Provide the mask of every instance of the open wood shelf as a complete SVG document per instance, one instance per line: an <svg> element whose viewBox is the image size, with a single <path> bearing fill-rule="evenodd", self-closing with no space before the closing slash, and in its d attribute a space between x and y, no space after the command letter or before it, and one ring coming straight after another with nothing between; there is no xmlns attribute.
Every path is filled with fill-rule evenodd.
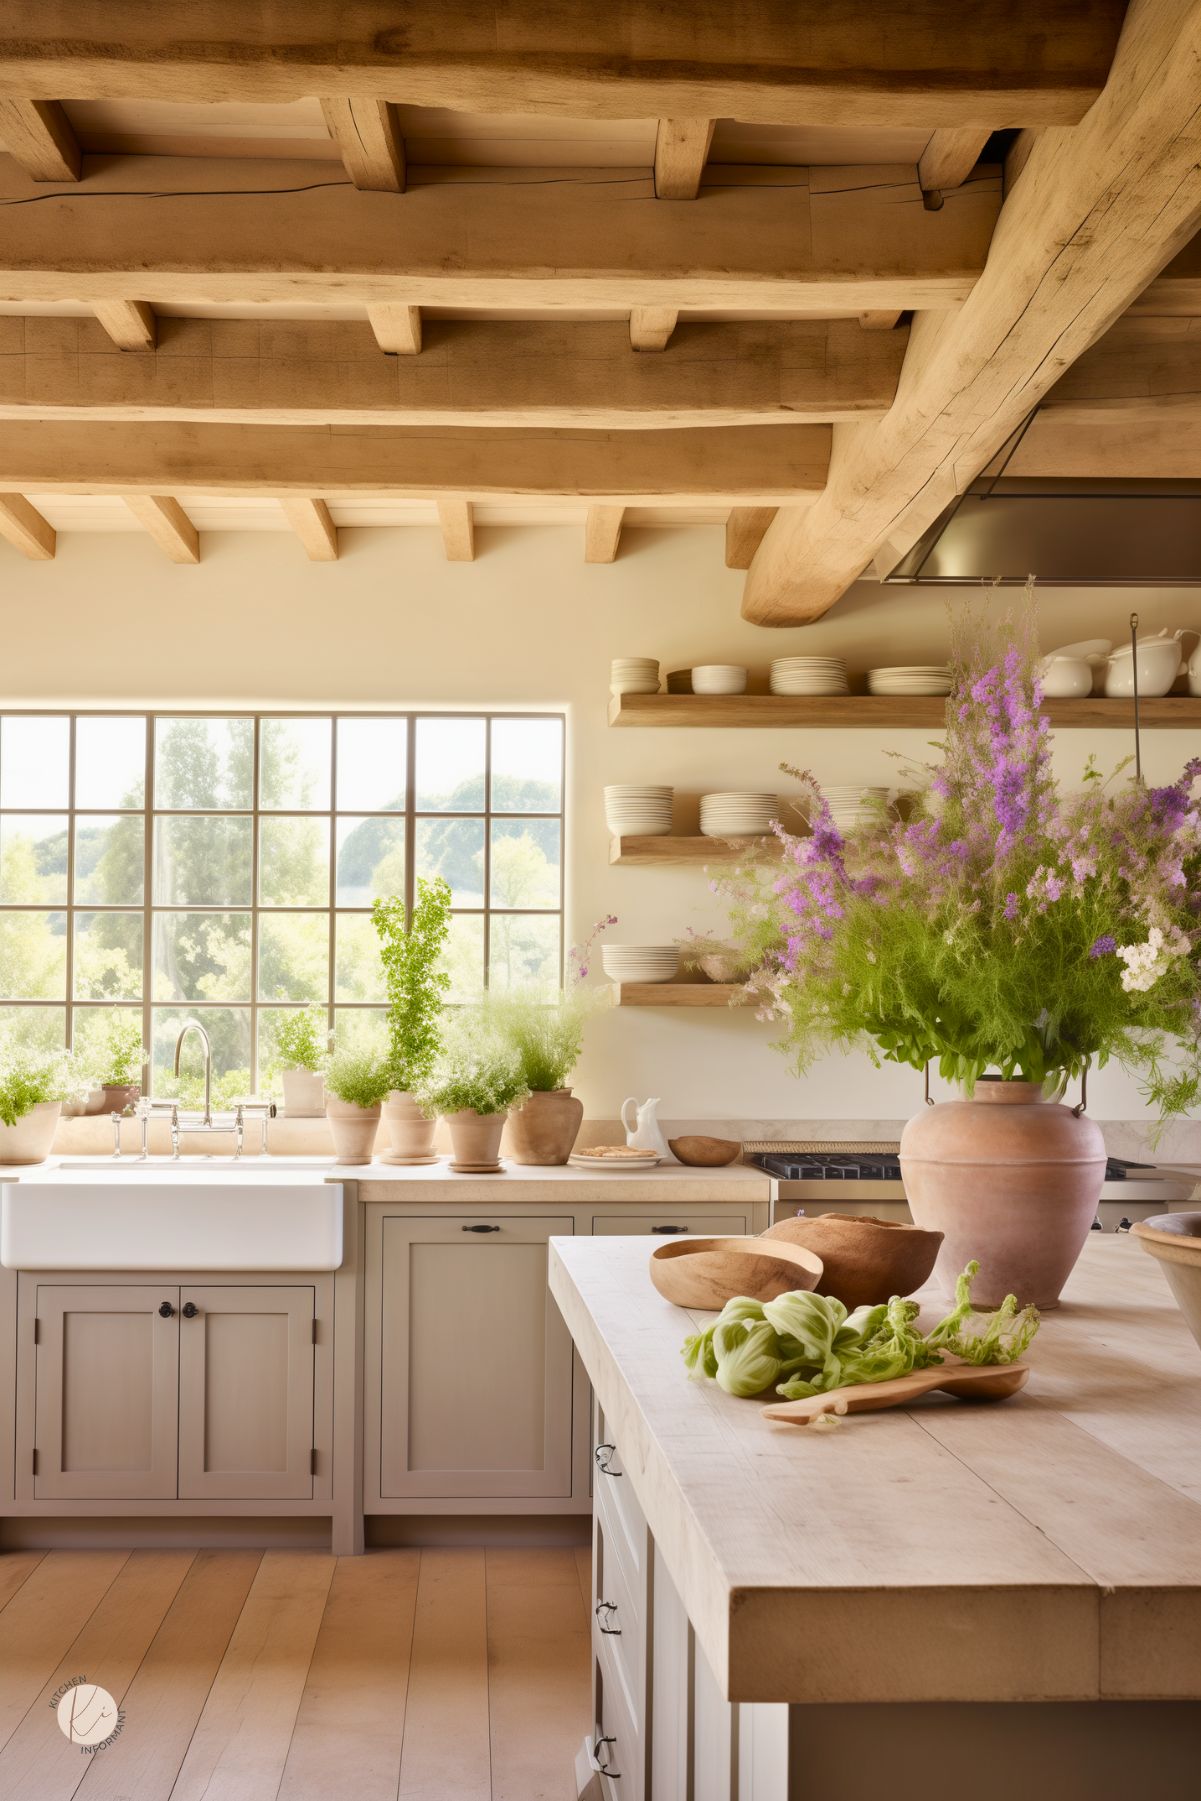
<svg viewBox="0 0 1201 1801"><path fill-rule="evenodd" d="M721 984L705 982L686 983L613 983L614 1005L624 1007L727 1008L742 991L741 984Z"/></svg>
<svg viewBox="0 0 1201 1801"><path fill-rule="evenodd" d="M780 841L773 836L736 840L706 836L666 835L616 835L611 837L609 861L612 865L658 865L671 864L697 866L771 861L780 855Z"/></svg>
<svg viewBox="0 0 1201 1801"><path fill-rule="evenodd" d="M777 727L900 728L941 729L945 722L946 701L943 697L725 695L720 695L628 694L610 699L609 725L619 726L772 728ZM1129 699L1092 698L1047 701L1044 706L1054 728L1083 727L1133 729L1133 705ZM1201 728L1201 697L1175 695L1141 701L1140 718L1143 729Z"/></svg>

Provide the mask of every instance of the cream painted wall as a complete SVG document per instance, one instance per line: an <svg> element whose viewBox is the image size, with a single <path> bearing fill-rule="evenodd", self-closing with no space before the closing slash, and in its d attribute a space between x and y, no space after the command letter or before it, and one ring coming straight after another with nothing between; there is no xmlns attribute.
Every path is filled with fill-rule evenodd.
<svg viewBox="0 0 1201 1801"><path fill-rule="evenodd" d="M761 673L777 653L838 651L857 672L876 662L934 661L945 655L947 602L941 592L861 586L828 617L809 628L774 632L749 626L738 616L742 576L725 569L718 528L629 533L615 566L586 566L577 526L482 531L475 564L446 563L436 531L417 527L342 533L342 559L333 565L311 565L288 534L209 534L198 568L174 568L141 536L63 534L55 562L38 566L0 549L0 704L380 706L563 706L570 717L568 932L578 939L604 911L621 919L611 936L641 942L668 941L689 925L719 924L721 912L700 871L610 868L600 789L608 781L659 779L677 786L676 830L696 830L697 796L715 786L788 787L776 770L782 758L835 780L896 780L887 751L920 758L926 747L921 732L897 732L886 746L872 731L611 731L606 724L608 662L613 654L656 655L665 669L707 661L744 661ZM626 1093L659 1094L665 1117L841 1120L904 1117L920 1100L920 1079L907 1070L874 1071L865 1059L831 1060L798 1083L750 1015L643 1010L605 1013L592 1025L578 1085L590 1117L612 1117ZM1197 592L1058 590L1042 595L1045 645L1124 632L1130 605L1138 605L1144 629L1201 623ZM1092 750L1107 767L1130 749L1126 733L1063 733L1056 749L1057 768L1070 775ZM1151 779L1170 779L1197 746L1195 733L1148 733L1144 763ZM1137 1118L1142 1111L1136 1090L1117 1072L1104 1072L1094 1082L1090 1106L1104 1118Z"/></svg>

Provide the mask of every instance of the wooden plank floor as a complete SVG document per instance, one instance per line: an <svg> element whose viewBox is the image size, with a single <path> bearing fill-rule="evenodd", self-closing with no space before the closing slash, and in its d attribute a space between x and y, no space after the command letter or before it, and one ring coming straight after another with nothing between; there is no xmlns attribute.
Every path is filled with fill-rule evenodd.
<svg viewBox="0 0 1201 1801"><path fill-rule="evenodd" d="M590 1710L586 1553L565 1549L378 1550L356 1560L309 1552L23 1552L0 1555L0 1797L19 1801L323 1801L340 1794L358 1801L574 1801L573 1758L588 1726ZM111 1690L126 1715L116 1743L94 1756L83 1756L60 1735L48 1700L60 1684L81 1675Z"/></svg>

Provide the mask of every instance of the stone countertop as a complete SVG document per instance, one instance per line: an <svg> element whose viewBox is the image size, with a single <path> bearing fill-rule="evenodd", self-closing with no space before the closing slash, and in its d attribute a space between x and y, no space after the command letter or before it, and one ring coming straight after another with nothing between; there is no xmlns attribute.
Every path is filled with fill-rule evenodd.
<svg viewBox="0 0 1201 1801"><path fill-rule="evenodd" d="M773 1180L758 1168L738 1163L722 1168L697 1168L665 1163L651 1170L585 1169L575 1166L519 1166L507 1161L500 1174L457 1174L446 1160L430 1166L400 1166L377 1161L369 1165L331 1167L330 1178L358 1184L364 1201L405 1199L409 1190L433 1189L440 1204L457 1199L472 1203L551 1202L558 1199L619 1204L658 1202L683 1203L771 1200Z"/></svg>
<svg viewBox="0 0 1201 1801"><path fill-rule="evenodd" d="M1091 1236L1059 1308L1047 1316L1028 1356L1033 1372L1027 1389L1007 1402L973 1406L933 1396L909 1408L856 1416L823 1433L764 1421L758 1404L686 1378L679 1349L695 1318L659 1297L647 1278L645 1239L553 1239L549 1283L583 1360L619 1455L723 1693L733 1700L779 1702L927 1702L1201 1698L1201 1359L1160 1272L1129 1236ZM937 1296L923 1294L928 1322L944 1310Z"/></svg>

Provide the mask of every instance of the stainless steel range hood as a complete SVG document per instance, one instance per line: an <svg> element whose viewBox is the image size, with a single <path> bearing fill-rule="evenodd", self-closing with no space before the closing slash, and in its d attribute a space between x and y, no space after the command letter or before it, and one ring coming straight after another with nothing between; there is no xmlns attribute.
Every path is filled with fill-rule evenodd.
<svg viewBox="0 0 1201 1801"><path fill-rule="evenodd" d="M1022 584L1031 574L1046 585L1120 586L1201 585L1201 483L1056 481L992 477L973 483L883 580L903 585L991 582Z"/></svg>

